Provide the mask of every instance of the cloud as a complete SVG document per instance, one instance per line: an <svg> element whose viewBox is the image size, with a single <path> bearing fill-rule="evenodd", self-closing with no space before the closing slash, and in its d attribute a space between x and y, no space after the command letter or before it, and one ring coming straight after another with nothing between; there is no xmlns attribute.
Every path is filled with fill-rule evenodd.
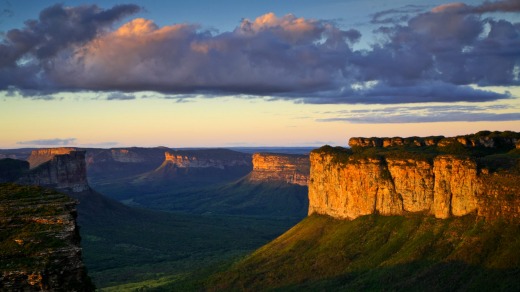
<svg viewBox="0 0 520 292"><path fill-rule="evenodd" d="M421 5L408 5L403 7L391 9L380 11L372 15L371 23L376 24L396 24L401 23L407 21L414 15L425 10L425 6Z"/></svg>
<svg viewBox="0 0 520 292"><path fill-rule="evenodd" d="M125 23L116 29L111 28L115 22L141 9L134 5L121 5L105 10L95 6L65 7L61 5L52 6L42 11L38 20L27 21L25 28L10 30L0 45L0 90L15 88L30 95L46 96L53 92L66 91L99 91L108 93L108 100L134 100L133 92L154 91L170 96L202 95L208 97L233 94L239 96L266 96L272 99L283 99L306 103L372 103L389 104L426 102L489 101L512 98L511 94L486 91L481 87L520 85L520 25L503 19L483 17L484 12L518 12L517 1L504 0L474 6L458 3L446 4L425 12L421 6L414 5L380 12L373 15L372 23L379 25L377 42L368 49L354 50L353 44L361 40L362 34L355 29L345 30L332 21L300 18L293 15L277 16L270 12L253 20L245 19L232 31L220 33L204 29L200 25L183 23L160 27L151 20L138 18ZM476 83L480 88L470 87Z"/></svg>
<svg viewBox="0 0 520 292"><path fill-rule="evenodd" d="M443 122L462 122L489 121L520 121L520 111L514 112L497 113L496 111L509 108L505 105L483 106L439 105L441 106L412 106L390 107L379 109L342 111L334 113L328 113L337 116L332 118L317 119L318 122L345 122L359 124L399 123L420 123Z"/></svg>
<svg viewBox="0 0 520 292"><path fill-rule="evenodd" d="M488 1L484 2L482 5L477 6L472 9L473 12L481 13L492 12L520 12L520 2L516 0L506 0L502 1Z"/></svg>
<svg viewBox="0 0 520 292"><path fill-rule="evenodd" d="M108 94L109 95L105 98L108 100L133 100L137 98L135 96L131 94L127 94L119 92L115 92Z"/></svg>
<svg viewBox="0 0 520 292"><path fill-rule="evenodd" d="M17 144L22 145L43 146L64 146L73 145L75 144L77 139L75 138L68 138L64 139L56 138L54 139L40 139L36 140L24 141L17 142Z"/></svg>

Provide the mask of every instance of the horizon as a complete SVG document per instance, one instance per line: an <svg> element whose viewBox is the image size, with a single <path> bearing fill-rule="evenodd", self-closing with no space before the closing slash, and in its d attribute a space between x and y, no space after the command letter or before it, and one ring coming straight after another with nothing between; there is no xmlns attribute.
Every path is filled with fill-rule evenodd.
<svg viewBox="0 0 520 292"><path fill-rule="evenodd" d="M402 137L442 135L447 137L475 133L483 130L520 132L520 4L513 0L448 2L399 0L391 3L382 0L362 1L268 1L244 3L236 0L227 0L216 3L206 0L201 3L157 1L139 6L130 1L111 0L102 2L71 0L61 2L20 0L15 2L0 1L0 74L0 149L71 147L100 148L155 147L162 144L169 148L296 147L346 146L350 137Z"/></svg>

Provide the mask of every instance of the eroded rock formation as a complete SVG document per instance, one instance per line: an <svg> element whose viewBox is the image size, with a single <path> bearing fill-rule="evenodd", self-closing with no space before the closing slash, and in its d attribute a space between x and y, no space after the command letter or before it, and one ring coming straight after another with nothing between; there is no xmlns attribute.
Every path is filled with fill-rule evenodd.
<svg viewBox="0 0 520 292"><path fill-rule="evenodd" d="M438 218L447 218L453 216L461 216L474 212L483 217L490 218L500 217L509 220L520 220L520 174L516 171L491 171L484 166L479 165L477 157L439 154L430 154L426 158L411 154L390 155L360 156L344 151L334 150L330 147L313 151L310 156L309 205L309 213L326 214L336 218L353 219L363 215L378 213L386 215L400 215L411 212L419 212L432 215ZM520 161L506 158L510 166L518 165ZM482 144L481 147L490 147L491 144Z"/></svg>
<svg viewBox="0 0 520 292"><path fill-rule="evenodd" d="M348 145L351 147L387 147L410 146L420 147L423 146L434 146L445 147L457 143L467 147L483 147L487 148L510 147L520 147L518 144L520 141L520 134L513 132L498 132L482 131L477 133L469 135L464 135L452 137L437 136L427 137L409 137L405 138L399 137L386 137L382 138L374 137L370 138L360 137L353 137L349 139Z"/></svg>
<svg viewBox="0 0 520 292"><path fill-rule="evenodd" d="M263 182L276 181L299 185L307 186L309 177L310 165L308 156L304 155L275 154L269 153L255 153L252 158L253 170L249 176L249 180L253 182Z"/></svg>
<svg viewBox="0 0 520 292"><path fill-rule="evenodd" d="M163 164L168 164L178 168L213 168L224 169L228 167L243 166L247 166L252 164L248 161L249 156L240 153L227 150L219 151L221 150L215 150L222 153L216 153L211 155L210 151L191 151L192 153L185 151L171 151L165 152L165 159ZM218 155L223 153L226 155Z"/></svg>
<svg viewBox="0 0 520 292"><path fill-rule="evenodd" d="M49 160L32 169L23 177L18 182L23 184L45 186L60 190L71 192L80 192L88 190L89 188L87 177L85 158L85 151L71 151L66 154L56 154Z"/></svg>
<svg viewBox="0 0 520 292"><path fill-rule="evenodd" d="M0 291L93 291L94 288L86 273L85 267L81 258L80 238L76 221L76 202L65 195L49 189L45 189L33 186L22 186L11 184L0 184Z"/></svg>

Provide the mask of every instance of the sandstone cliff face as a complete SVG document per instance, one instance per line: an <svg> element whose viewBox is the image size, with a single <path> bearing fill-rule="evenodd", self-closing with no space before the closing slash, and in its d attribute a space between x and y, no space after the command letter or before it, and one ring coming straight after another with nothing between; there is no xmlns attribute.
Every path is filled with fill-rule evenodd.
<svg viewBox="0 0 520 292"><path fill-rule="evenodd" d="M309 177L310 165L308 156L304 155L272 154L273 153L255 153L252 158L253 170L248 178L252 182L264 182L275 181L298 185L307 186Z"/></svg>
<svg viewBox="0 0 520 292"><path fill-rule="evenodd" d="M44 189L32 186L20 186L12 184L0 184L0 246L0 291L93 291L93 286L87 275L81 256L80 239L76 219L76 202L64 195L48 189Z"/></svg>
<svg viewBox="0 0 520 292"><path fill-rule="evenodd" d="M429 210L434 198L434 185L435 181L434 172L432 166L428 161L411 159L397 159L386 159L388 170L393 181L395 192L403 199L403 209L412 212L420 212Z"/></svg>
<svg viewBox="0 0 520 292"><path fill-rule="evenodd" d="M168 164L174 166L178 168L212 168L225 169L226 167L245 166L251 165L250 164L246 157L220 157L217 155L213 156L203 155L191 154L180 152L165 152L165 159L163 164Z"/></svg>
<svg viewBox="0 0 520 292"><path fill-rule="evenodd" d="M20 179L19 182L23 184L45 186L60 190L71 192L80 192L88 190L89 186L87 180L87 176L85 158L85 151L73 151L65 150L70 152L66 154L53 154L53 157L49 160L32 169L28 174ZM60 148L56 151L49 151L53 149L45 149L45 153L56 153L66 151ZM34 156L42 158L40 150L36 150L38 153Z"/></svg>
<svg viewBox="0 0 520 292"><path fill-rule="evenodd" d="M447 155L443 155L435 158L434 163L434 174L435 178L434 191L434 199L432 213L438 218L447 218L452 215L457 216L461 216L470 213L477 209L477 197L480 192L481 183L477 174L477 165L475 161L469 158L457 158Z"/></svg>
<svg viewBox="0 0 520 292"><path fill-rule="evenodd" d="M387 167L382 159L367 159L345 164L336 162L333 155L322 155L311 152L310 159L311 166L309 188L309 215L314 213L325 214L338 218L352 219L377 212L389 215L399 213L403 210L403 203L395 189Z"/></svg>
<svg viewBox="0 0 520 292"><path fill-rule="evenodd" d="M309 188L309 215L314 213L325 214L338 218L354 219L362 215L377 213L388 215L400 215L409 212L420 212L433 215L438 218L447 218L453 216L461 216L474 212L482 216L492 218L504 216L511 218L519 218L520 193L519 177L505 179L504 175L490 174L486 171L479 171L476 161L471 158L462 158L450 155L439 155L431 161L419 159L391 158L364 158L344 157L341 161L334 153L312 152L310 156L311 166Z"/></svg>
<svg viewBox="0 0 520 292"><path fill-rule="evenodd" d="M33 150L30 155L28 159L27 159L30 164L31 169L36 167L48 161L49 161L57 155L69 154L71 152L77 150L74 148L66 147L62 147L60 148L52 148Z"/></svg>

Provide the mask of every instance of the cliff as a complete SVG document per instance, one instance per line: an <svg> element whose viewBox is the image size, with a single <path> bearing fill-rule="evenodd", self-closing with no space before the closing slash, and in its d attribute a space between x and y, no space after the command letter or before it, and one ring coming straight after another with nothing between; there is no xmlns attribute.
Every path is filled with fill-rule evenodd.
<svg viewBox="0 0 520 292"><path fill-rule="evenodd" d="M409 137L405 138L399 137L384 137L380 138L376 137L369 138L363 137L353 137L349 139L348 145L351 147L388 147L411 146L415 147L428 146L436 146L445 147L454 144L459 144L465 147L503 148L516 148L520 147L520 133L508 131L502 132L497 131L493 132L487 131L482 131L474 134L463 135L452 137L437 136L425 137Z"/></svg>
<svg viewBox="0 0 520 292"><path fill-rule="evenodd" d="M225 149L204 149L202 150L174 150L164 152L164 160L161 165L146 177L154 177L173 178L180 175L183 176L187 174L205 173L210 175L220 173L233 172L233 170L240 170L240 172L250 170L252 165L251 160L251 155Z"/></svg>
<svg viewBox="0 0 520 292"><path fill-rule="evenodd" d="M282 182L304 186L307 186L309 177L310 165L308 156L304 155L275 154L269 153L254 153L252 159L253 169L248 178L252 182L270 182L268 181Z"/></svg>
<svg viewBox="0 0 520 292"><path fill-rule="evenodd" d="M520 153L510 146L509 151L485 156L457 155L433 151L426 151L422 153L416 149L405 148L395 151L386 150L381 152L367 151L356 152L351 150L326 147L313 151L310 156L309 214L326 214L336 218L354 219L360 216L376 213L387 215L401 215L413 212L419 212L432 215L439 219L475 213L482 217L493 219L498 217L513 221L520 221L520 184L517 183L520 178ZM480 147L490 147L484 144Z"/></svg>
<svg viewBox="0 0 520 292"><path fill-rule="evenodd" d="M182 151L183 150L176 151L169 151L165 152L165 159L162 165L169 165L178 168L213 168L224 169L229 167L244 166L250 166L249 155L243 154L241 153L223 149L217 149L213 150L204 150Z"/></svg>
<svg viewBox="0 0 520 292"><path fill-rule="evenodd" d="M74 148L66 147L63 147L59 148L51 148L32 150L31 154L27 160L29 162L30 166L31 169L36 167L52 159L57 155L69 154L71 152L77 150Z"/></svg>
<svg viewBox="0 0 520 292"><path fill-rule="evenodd" d="M49 160L32 169L24 176L17 181L23 184L45 186L69 192L80 192L89 190L89 184L88 186L85 158L85 151L71 151L66 154L56 154ZM48 153L52 153L51 149L45 149ZM62 148L55 153L64 151ZM35 150L38 152L42 150Z"/></svg>
<svg viewBox="0 0 520 292"><path fill-rule="evenodd" d="M31 186L22 186L11 184L0 184L0 291L93 291L94 287L87 275L81 256L80 240L78 228L76 224L76 202L65 195L52 190Z"/></svg>

